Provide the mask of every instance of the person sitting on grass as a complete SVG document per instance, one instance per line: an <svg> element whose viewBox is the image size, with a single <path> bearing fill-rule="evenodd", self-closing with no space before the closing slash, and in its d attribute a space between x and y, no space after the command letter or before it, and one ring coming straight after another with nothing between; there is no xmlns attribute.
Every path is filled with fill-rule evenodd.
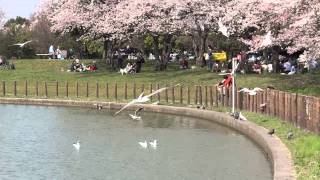
<svg viewBox="0 0 320 180"><path fill-rule="evenodd" d="M91 65L90 63L86 68L87 71L96 71L97 70L96 61L93 61Z"/></svg>
<svg viewBox="0 0 320 180"><path fill-rule="evenodd" d="M183 57L181 61L180 62L180 69L188 69L188 60L187 62L186 57Z"/></svg>
<svg viewBox="0 0 320 180"><path fill-rule="evenodd" d="M128 74L135 74L137 69L137 64L136 63L132 63L134 64L130 66L132 67L128 70Z"/></svg>
<svg viewBox="0 0 320 180"><path fill-rule="evenodd" d="M262 70L262 67L259 61L255 62L252 66L252 70L254 73L261 74Z"/></svg>
<svg viewBox="0 0 320 180"><path fill-rule="evenodd" d="M76 59L75 62L74 68L75 72L81 72L85 69L83 69L83 65L81 64L79 59Z"/></svg>

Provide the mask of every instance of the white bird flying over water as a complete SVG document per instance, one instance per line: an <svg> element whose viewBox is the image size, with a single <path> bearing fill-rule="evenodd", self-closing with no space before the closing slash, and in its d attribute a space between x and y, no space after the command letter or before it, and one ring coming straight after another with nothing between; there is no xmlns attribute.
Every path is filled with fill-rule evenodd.
<svg viewBox="0 0 320 180"><path fill-rule="evenodd" d="M251 90L247 88L243 88L238 92L241 92L250 93L248 94L252 96L257 95L258 90L259 91L265 91L262 89L257 87Z"/></svg>
<svg viewBox="0 0 320 180"><path fill-rule="evenodd" d="M146 140L143 142L139 142L139 144L142 148L146 149L148 146L148 144Z"/></svg>
<svg viewBox="0 0 320 180"><path fill-rule="evenodd" d="M218 24L219 28L218 31L220 31L224 36L229 37L230 35L229 31L228 33L228 28L223 24L221 18L219 18Z"/></svg>
<svg viewBox="0 0 320 180"><path fill-rule="evenodd" d="M141 93L137 99L134 99L130 102L124 106L118 111L114 114L116 115L118 114L125 109L130 106L137 103L144 103L150 101L150 97L156 94L160 93L165 90L169 88L172 88L170 87L163 87L165 88L161 88L155 91L148 95L144 96L143 97L144 92ZM173 87L178 86L181 84L176 84L178 85L174 85Z"/></svg>
<svg viewBox="0 0 320 180"><path fill-rule="evenodd" d="M150 141L149 143L152 148L155 149L157 148L157 140L153 140L155 141Z"/></svg>
<svg viewBox="0 0 320 180"><path fill-rule="evenodd" d="M142 92L137 99L133 99L132 101L128 103L120 109L120 110L115 113L115 115L119 114L121 111L132 105L136 103L139 103L141 100L143 96L144 92Z"/></svg>
<svg viewBox="0 0 320 180"><path fill-rule="evenodd" d="M14 46L20 46L21 48L25 46L27 44L33 41L31 40L29 41L27 41L23 43L18 43L11 45Z"/></svg>
<svg viewBox="0 0 320 180"><path fill-rule="evenodd" d="M134 115L130 114L129 114L132 119L135 120L141 120L141 116L138 115L141 110L143 110L143 108L140 108L136 110Z"/></svg>
<svg viewBox="0 0 320 180"><path fill-rule="evenodd" d="M78 151L80 150L80 141L78 139L76 143L73 143L73 147Z"/></svg>

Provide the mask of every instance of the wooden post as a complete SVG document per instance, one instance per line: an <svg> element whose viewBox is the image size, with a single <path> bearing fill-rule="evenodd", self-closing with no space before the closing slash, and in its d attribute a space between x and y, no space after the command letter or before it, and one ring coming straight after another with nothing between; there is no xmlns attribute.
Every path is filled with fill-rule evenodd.
<svg viewBox="0 0 320 180"><path fill-rule="evenodd" d="M127 83L125 83L124 90L125 100L127 100Z"/></svg>
<svg viewBox="0 0 320 180"><path fill-rule="evenodd" d="M291 96L291 93L289 93L285 92L285 104L284 102L285 106L284 104L285 109L284 112L285 110L285 115L284 117L285 121L290 122L292 121L291 116L291 109L292 111L291 106L291 98L290 100Z"/></svg>
<svg viewBox="0 0 320 180"><path fill-rule="evenodd" d="M56 82L56 97L60 96L59 95L59 84L60 83Z"/></svg>
<svg viewBox="0 0 320 180"><path fill-rule="evenodd" d="M224 88L224 91L226 91L221 93L224 93L223 100L224 98L223 102L223 106L228 106L229 96L229 90L226 88Z"/></svg>
<svg viewBox="0 0 320 180"><path fill-rule="evenodd" d="M2 81L2 86L3 96L7 95L6 94L6 85L5 81Z"/></svg>
<svg viewBox="0 0 320 180"><path fill-rule="evenodd" d="M86 86L86 96L88 99L89 95L89 83L87 81Z"/></svg>
<svg viewBox="0 0 320 180"><path fill-rule="evenodd" d="M256 94L258 95L253 96L253 105L252 110L253 112L257 112L257 99L259 95L259 93Z"/></svg>
<svg viewBox="0 0 320 180"><path fill-rule="evenodd" d="M144 92L144 84L142 84L141 87L141 93Z"/></svg>
<svg viewBox="0 0 320 180"><path fill-rule="evenodd" d="M118 97L116 96L118 96L117 89L117 83L115 83L114 92L115 99L117 102Z"/></svg>
<svg viewBox="0 0 320 180"><path fill-rule="evenodd" d="M210 106L213 107L213 87L211 86L209 86L209 94Z"/></svg>
<svg viewBox="0 0 320 180"><path fill-rule="evenodd" d="M137 97L136 94L136 83L134 83L133 86L133 98L135 99Z"/></svg>
<svg viewBox="0 0 320 180"><path fill-rule="evenodd" d="M231 87L228 89L229 93L228 91L229 95L228 102L227 106L232 107L232 87Z"/></svg>
<svg viewBox="0 0 320 180"><path fill-rule="evenodd" d="M79 95L79 82L77 80L76 85L76 96L78 99Z"/></svg>
<svg viewBox="0 0 320 180"><path fill-rule="evenodd" d="M36 81L36 90L35 88L36 92L36 96L39 96L39 88L38 81Z"/></svg>
<svg viewBox="0 0 320 180"><path fill-rule="evenodd" d="M251 100L251 96L247 93L245 94L246 98L246 110L249 111L250 111Z"/></svg>
<svg viewBox="0 0 320 180"><path fill-rule="evenodd" d="M45 85L44 89L45 87L45 96L47 99L48 95L47 82L45 82L44 87Z"/></svg>
<svg viewBox="0 0 320 180"><path fill-rule="evenodd" d="M169 103L168 90L167 88L165 91L166 104L167 103ZM166 87L168 87L168 84L166 84Z"/></svg>
<svg viewBox="0 0 320 180"><path fill-rule="evenodd" d="M199 89L199 95L200 105L203 105L202 92L202 87L200 84Z"/></svg>
<svg viewBox="0 0 320 180"><path fill-rule="evenodd" d="M190 88L191 87L187 86L187 103L189 106L190 102Z"/></svg>
<svg viewBox="0 0 320 180"><path fill-rule="evenodd" d="M279 107L278 105L279 110L279 114L281 119L284 120L285 120L285 93L283 92L279 92Z"/></svg>
<svg viewBox="0 0 320 180"><path fill-rule="evenodd" d="M313 127L312 128L312 124L313 126L311 113L312 107L312 97L307 97L309 96L305 97L306 105L305 103L306 107L305 105L306 116L305 118L306 124L306 128L310 131L312 131Z"/></svg>
<svg viewBox="0 0 320 180"><path fill-rule="evenodd" d="M318 133L318 127L319 129L318 125L319 119L317 119L317 99L316 97L312 97L312 102L310 112L311 110L311 115L312 125L313 123L312 127L312 131L316 133Z"/></svg>
<svg viewBox="0 0 320 180"><path fill-rule="evenodd" d="M306 96L298 95L297 100L297 112L298 116L297 117L297 121L298 127L302 128L306 128L306 123L305 119L306 115L306 104L305 97Z"/></svg>
<svg viewBox="0 0 320 180"><path fill-rule="evenodd" d="M292 94L290 95L291 97L291 120L296 127L298 127L297 124L297 94Z"/></svg>
<svg viewBox="0 0 320 180"><path fill-rule="evenodd" d="M216 95L215 102L217 108L219 105L219 95L220 97L218 89L220 87L216 86L214 87L216 87L215 90L215 97Z"/></svg>
<svg viewBox="0 0 320 180"><path fill-rule="evenodd" d="M99 98L99 83L97 81L96 86L96 98Z"/></svg>
<svg viewBox="0 0 320 180"><path fill-rule="evenodd" d="M106 96L108 100L109 98L109 85L110 84L106 83Z"/></svg>
<svg viewBox="0 0 320 180"><path fill-rule="evenodd" d="M158 93L157 96L158 101L160 102L160 93ZM157 90L161 89L160 88L160 85L158 83L157 85Z"/></svg>
<svg viewBox="0 0 320 180"><path fill-rule="evenodd" d="M17 81L14 81L14 96L17 96Z"/></svg>
<svg viewBox="0 0 320 180"><path fill-rule="evenodd" d="M172 86L171 90L172 88L172 102L174 105L175 101L175 88L174 87L176 86Z"/></svg>
<svg viewBox="0 0 320 180"><path fill-rule="evenodd" d="M317 98L316 101L315 112L316 114L315 119L317 122L316 121L317 126L316 124L317 131L316 131L319 135L320 133L320 98Z"/></svg>
<svg viewBox="0 0 320 180"><path fill-rule="evenodd" d="M180 89L180 104L183 104L183 86L181 84Z"/></svg>
<svg viewBox="0 0 320 180"><path fill-rule="evenodd" d="M69 84L67 80L66 85L66 97L69 97Z"/></svg>
<svg viewBox="0 0 320 180"><path fill-rule="evenodd" d="M236 97L237 97L235 103L236 101L236 108L240 110L242 109L242 94L243 93L239 92L239 88L237 88L236 93L237 94Z"/></svg>
<svg viewBox="0 0 320 180"><path fill-rule="evenodd" d="M28 96L28 83L26 79L25 84L25 96Z"/></svg>
<svg viewBox="0 0 320 180"><path fill-rule="evenodd" d="M151 82L150 87L150 95L153 91L153 86ZM151 102L153 99L152 95L150 98Z"/></svg>
<svg viewBox="0 0 320 180"><path fill-rule="evenodd" d="M197 85L193 87L195 87L195 103L197 106L198 102L198 86Z"/></svg>
<svg viewBox="0 0 320 180"><path fill-rule="evenodd" d="M205 86L205 99L204 97L205 103L206 108L208 105L208 88L209 87Z"/></svg>

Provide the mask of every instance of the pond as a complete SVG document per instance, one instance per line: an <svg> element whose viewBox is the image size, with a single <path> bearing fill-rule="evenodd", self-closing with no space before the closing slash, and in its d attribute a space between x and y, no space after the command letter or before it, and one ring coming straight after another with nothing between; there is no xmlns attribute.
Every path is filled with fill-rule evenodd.
<svg viewBox="0 0 320 180"><path fill-rule="evenodd" d="M211 122L194 118L154 113L142 112L142 121L134 121L129 118L129 112L123 112L114 118L113 113L106 109L102 110L83 108L11 105L0 105L0 179L129 179L137 179L142 180L146 179L163 180L181 179L190 180L218 179L231 180L237 179L268 180L272 179L271 163L267 159L265 154L258 146L245 136L233 130ZM143 149L138 142L155 140L159 141L156 149L150 148ZM80 140L81 147L78 152L73 146L73 142Z"/></svg>

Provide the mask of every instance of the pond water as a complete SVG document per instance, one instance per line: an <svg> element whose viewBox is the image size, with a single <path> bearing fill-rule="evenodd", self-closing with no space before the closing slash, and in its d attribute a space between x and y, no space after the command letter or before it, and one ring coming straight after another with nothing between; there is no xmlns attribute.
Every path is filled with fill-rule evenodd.
<svg viewBox="0 0 320 180"><path fill-rule="evenodd" d="M112 112L105 110L78 108L36 106L0 105L0 179L108 179L129 180L133 179L142 180L146 179L161 180L203 180L208 179L239 180L243 179L250 180L268 180L272 179L271 167L262 150L255 144L243 135L226 127L206 121L193 118L162 114L142 112L142 121L134 121L130 119L127 112L123 112L118 116L114 117ZM148 148L144 149L137 143L145 140L150 141L155 139L159 140L157 149ZM78 152L72 144L77 140L81 140L81 146Z"/></svg>

